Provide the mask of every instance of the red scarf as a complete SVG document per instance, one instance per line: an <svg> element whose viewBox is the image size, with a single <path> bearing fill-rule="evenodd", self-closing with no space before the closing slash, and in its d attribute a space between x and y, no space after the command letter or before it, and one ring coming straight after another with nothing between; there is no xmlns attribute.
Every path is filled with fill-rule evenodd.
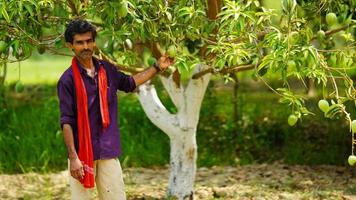
<svg viewBox="0 0 356 200"><path fill-rule="evenodd" d="M84 171L84 177L81 182L85 188L90 188L94 187L94 174L93 165L94 165L92 148L91 139L91 134L89 121L88 108L87 95L85 87L83 80L81 76L79 67L77 63L77 59L74 57L72 60L72 69L74 77L74 81L76 94L77 116L77 125L78 131L79 149L78 156L83 165ZM107 91L107 78L106 73L104 67L100 65L98 73L98 84L99 90L100 108L102 120L103 127L107 128L110 122L110 119L108 110Z"/></svg>

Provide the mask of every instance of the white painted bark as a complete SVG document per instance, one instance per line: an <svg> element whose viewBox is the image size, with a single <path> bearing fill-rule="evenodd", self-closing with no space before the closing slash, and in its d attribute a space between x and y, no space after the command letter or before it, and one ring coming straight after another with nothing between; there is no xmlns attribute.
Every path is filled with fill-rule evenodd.
<svg viewBox="0 0 356 200"><path fill-rule="evenodd" d="M170 168L171 166L168 188L167 195L176 197L181 200L193 198L197 154L196 133L201 105L207 86L210 80L211 74L208 74L198 79L191 79L187 86L180 85L178 86L174 82L171 76L167 78L161 76L160 78L172 101L177 108L177 113L173 114L169 113L163 105L158 97L154 86L147 83L139 87L138 97L145 112L151 121L159 128L169 136L171 148L170 155ZM198 72L206 68L204 65L197 65L195 72Z"/></svg>

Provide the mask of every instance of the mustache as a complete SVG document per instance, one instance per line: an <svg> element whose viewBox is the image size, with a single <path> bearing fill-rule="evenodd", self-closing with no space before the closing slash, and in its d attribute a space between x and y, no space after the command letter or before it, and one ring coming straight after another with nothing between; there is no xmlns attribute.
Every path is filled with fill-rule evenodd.
<svg viewBox="0 0 356 200"><path fill-rule="evenodd" d="M88 49L84 49L86 50L81 51L81 53L92 53L93 51Z"/></svg>

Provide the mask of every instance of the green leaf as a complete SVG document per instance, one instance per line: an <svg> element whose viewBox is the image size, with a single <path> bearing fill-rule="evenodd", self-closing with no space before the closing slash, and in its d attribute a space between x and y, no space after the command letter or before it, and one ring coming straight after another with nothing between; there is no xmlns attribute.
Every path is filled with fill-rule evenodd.
<svg viewBox="0 0 356 200"><path fill-rule="evenodd" d="M63 41L59 38L58 37L55 41L55 48L59 49L59 48L63 47Z"/></svg>
<svg viewBox="0 0 356 200"><path fill-rule="evenodd" d="M341 106L338 104L334 104L330 106L328 111L326 112L325 113L325 117L333 119L334 117L335 119L337 115L341 113L342 113Z"/></svg>
<svg viewBox="0 0 356 200"><path fill-rule="evenodd" d="M34 14L31 6L27 4L24 5L24 6L28 12L29 12L32 17L34 16Z"/></svg>
<svg viewBox="0 0 356 200"><path fill-rule="evenodd" d="M268 69L268 68L269 67L265 66L261 68L260 68L257 73L258 73L258 75L262 77L263 76L267 73Z"/></svg>
<svg viewBox="0 0 356 200"><path fill-rule="evenodd" d="M1 10L1 12L7 23L11 23L9 22L11 21L7 11L6 10L6 6L4 3Z"/></svg>

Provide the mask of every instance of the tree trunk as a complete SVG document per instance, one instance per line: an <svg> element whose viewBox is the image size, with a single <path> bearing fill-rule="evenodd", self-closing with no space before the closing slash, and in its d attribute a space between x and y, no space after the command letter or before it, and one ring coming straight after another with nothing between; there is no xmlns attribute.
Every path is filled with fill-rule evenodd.
<svg viewBox="0 0 356 200"><path fill-rule="evenodd" d="M7 72L7 65L5 61L4 63L0 63L2 66L1 65L0 69L2 69L2 72L0 74L0 86L1 88L4 84Z"/></svg>
<svg viewBox="0 0 356 200"><path fill-rule="evenodd" d="M191 131L182 131L180 136L170 140L171 147L170 158L170 173L168 189L168 196L172 196L177 197L180 199L193 199L194 189L194 185L196 169L197 148L196 139L196 134L193 130Z"/></svg>
<svg viewBox="0 0 356 200"><path fill-rule="evenodd" d="M201 104L208 84L210 80L211 74L208 74L197 79L191 79L186 87L179 83L179 85L174 81L172 75L167 78L160 76L162 82L172 101L177 108L177 113L173 114L169 113L158 97L154 86L147 83L139 87L138 97L143 108L150 121L168 135L170 139L171 148L170 155L170 172L167 196L176 198L180 200L189 199L193 199L194 189L194 184L196 169L197 150L196 137L196 132L198 123ZM196 65L195 73L203 70L207 67L203 65Z"/></svg>
<svg viewBox="0 0 356 200"><path fill-rule="evenodd" d="M232 74L231 77L234 80L233 85L233 97L232 101L233 105L233 117L234 123L237 123L239 119L238 110L238 94L239 84L239 80L237 74Z"/></svg>
<svg viewBox="0 0 356 200"><path fill-rule="evenodd" d="M316 95L316 89L315 84L313 80L314 79L309 79L308 82L308 97L315 97Z"/></svg>
<svg viewBox="0 0 356 200"><path fill-rule="evenodd" d="M2 70L2 72L0 72L0 111L2 109L5 109L7 105L6 103L5 96L6 95L5 92L5 87L4 85L7 72L7 63L5 62L1 63L0 64L1 65L3 66L0 66L0 71Z"/></svg>

